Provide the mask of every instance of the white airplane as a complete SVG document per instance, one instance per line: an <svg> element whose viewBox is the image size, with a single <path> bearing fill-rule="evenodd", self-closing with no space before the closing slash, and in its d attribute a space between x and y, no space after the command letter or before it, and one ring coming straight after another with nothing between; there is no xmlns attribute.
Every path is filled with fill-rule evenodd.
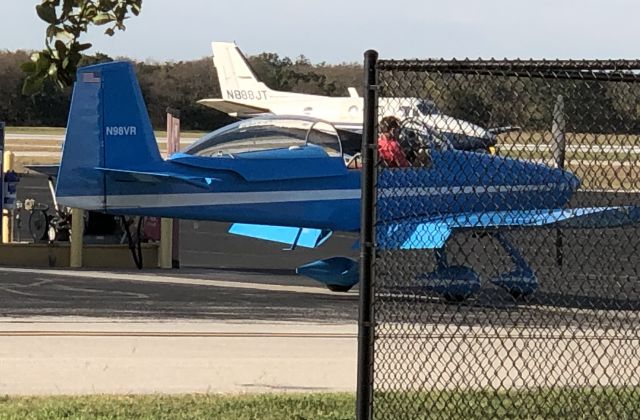
<svg viewBox="0 0 640 420"><path fill-rule="evenodd" d="M212 42L214 66L216 67L222 98L201 99L199 103L226 113L234 117L245 118L264 114L308 116L328 121L338 128L361 132L363 121L363 99L353 87L348 88L349 97L332 97L272 90L265 84L258 80L244 56L234 42ZM379 107L385 110L385 115L393 115L403 120L409 119L417 119L427 126L448 137L455 144L461 140L463 144L495 143L495 134L516 128L507 127L500 129L488 130L464 120L458 119L441 113L433 102L418 98L379 98Z"/></svg>
<svg viewBox="0 0 640 420"><path fill-rule="evenodd" d="M258 80L242 53L234 43L224 42L212 42L214 65L217 71L222 99L201 99L199 103L240 118L251 117L261 114L290 115L302 115L315 117L345 128L362 129L363 101L354 88L349 88L349 97L335 97L287 92L273 90Z"/></svg>

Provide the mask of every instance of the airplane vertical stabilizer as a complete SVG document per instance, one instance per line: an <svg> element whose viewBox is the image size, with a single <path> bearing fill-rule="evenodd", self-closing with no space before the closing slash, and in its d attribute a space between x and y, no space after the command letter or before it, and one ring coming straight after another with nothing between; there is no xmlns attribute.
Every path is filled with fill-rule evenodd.
<svg viewBox="0 0 640 420"><path fill-rule="evenodd" d="M62 204L84 208L101 208L106 195L106 187L105 174L96 168L129 169L145 169L163 161L158 148L140 89L131 64L127 62L112 62L82 68L78 70L72 98L56 191L59 200ZM79 196L90 197L95 203L87 203L87 198L77 201Z"/></svg>
<svg viewBox="0 0 640 420"><path fill-rule="evenodd" d="M216 69L221 90L222 98L229 100L245 100L260 99L259 95L264 94L270 90L264 83L259 81L244 56L238 48L235 43L223 42L212 42L212 47L214 58L214 65Z"/></svg>

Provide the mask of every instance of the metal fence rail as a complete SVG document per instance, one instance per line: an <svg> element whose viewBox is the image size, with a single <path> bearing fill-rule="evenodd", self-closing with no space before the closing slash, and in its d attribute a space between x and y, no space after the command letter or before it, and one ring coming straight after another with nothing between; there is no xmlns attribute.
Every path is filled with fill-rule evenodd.
<svg viewBox="0 0 640 420"><path fill-rule="evenodd" d="M369 51L365 64L367 77L365 131L363 185L360 356L357 415L360 419L575 417L640 418L640 132L640 61L464 60L389 61Z"/></svg>

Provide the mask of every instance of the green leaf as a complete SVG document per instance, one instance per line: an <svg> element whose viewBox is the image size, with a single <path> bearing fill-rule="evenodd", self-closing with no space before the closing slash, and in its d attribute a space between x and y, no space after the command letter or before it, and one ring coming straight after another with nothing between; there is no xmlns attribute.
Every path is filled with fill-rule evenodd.
<svg viewBox="0 0 640 420"><path fill-rule="evenodd" d="M48 73L48 75L52 78L57 78L58 70L57 64L56 63L52 63L49 68Z"/></svg>
<svg viewBox="0 0 640 420"><path fill-rule="evenodd" d="M100 0L98 4L98 8L102 11L105 12L113 10L116 7L119 0Z"/></svg>
<svg viewBox="0 0 640 420"><path fill-rule="evenodd" d="M85 43L83 44L78 44L76 48L77 51L84 51L91 48L92 46L92 44L90 43Z"/></svg>
<svg viewBox="0 0 640 420"><path fill-rule="evenodd" d="M59 30L56 35L56 38L66 43L70 42L75 39L74 35L66 30Z"/></svg>
<svg viewBox="0 0 640 420"><path fill-rule="evenodd" d="M26 78L23 84L22 90L22 94L25 95L32 96L42 91L44 84L44 76L36 77L32 76Z"/></svg>
<svg viewBox="0 0 640 420"><path fill-rule="evenodd" d="M64 42L60 41L62 40L57 40L55 43L55 47L58 54L58 58L60 59L64 59L67 53L68 48L67 47Z"/></svg>
<svg viewBox="0 0 640 420"><path fill-rule="evenodd" d="M96 25L103 25L112 22L115 18L112 14L108 13L99 13L92 19L92 23Z"/></svg>
<svg viewBox="0 0 640 420"><path fill-rule="evenodd" d="M60 18L64 21L71 12L72 12L74 5L75 1L73 0L63 0L63 4L61 16Z"/></svg>
<svg viewBox="0 0 640 420"><path fill-rule="evenodd" d="M36 6L36 11L39 17L44 21L50 24L56 24L57 18L54 5L50 3L44 3Z"/></svg>
<svg viewBox="0 0 640 420"><path fill-rule="evenodd" d="M99 14L98 10L96 8L92 8L87 11L86 11L84 16L86 20L91 21Z"/></svg>
<svg viewBox="0 0 640 420"><path fill-rule="evenodd" d="M45 52L40 52L38 58L36 62L36 72L39 73L43 73L47 71L51 63L51 57Z"/></svg>
<svg viewBox="0 0 640 420"><path fill-rule="evenodd" d="M55 37L61 30L56 25L52 24L48 26L46 30L46 37L49 39L51 39Z"/></svg>
<svg viewBox="0 0 640 420"><path fill-rule="evenodd" d="M26 73L35 73L36 69L36 63L33 61L29 61L21 64L21 69Z"/></svg>
<svg viewBox="0 0 640 420"><path fill-rule="evenodd" d="M81 54L77 51L76 47L72 47L68 53L69 60L70 64L77 64L80 60L82 58Z"/></svg>
<svg viewBox="0 0 640 420"><path fill-rule="evenodd" d="M58 87L58 88L62 90L63 89L68 85L66 81L67 80L63 80L58 77L56 80L56 84Z"/></svg>

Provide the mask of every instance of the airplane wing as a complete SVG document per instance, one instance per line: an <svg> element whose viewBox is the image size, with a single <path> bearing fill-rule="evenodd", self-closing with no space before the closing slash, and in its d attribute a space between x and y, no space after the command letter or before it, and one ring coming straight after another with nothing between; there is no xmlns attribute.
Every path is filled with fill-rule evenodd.
<svg viewBox="0 0 640 420"><path fill-rule="evenodd" d="M288 244L293 248L300 246L308 248L316 248L326 241L331 235L333 231L326 229L319 229L281 226L262 225L235 223L229 228L229 233L242 236Z"/></svg>
<svg viewBox="0 0 640 420"><path fill-rule="evenodd" d="M493 229L539 227L594 228L617 227L640 222L640 207L634 206L626 207L600 207L561 209L514 211L498 211L478 213L462 213L444 216L425 220L416 218L389 222L377 225L377 241L381 249L391 250L398 249L435 249L444 247L448 239L457 230L489 230Z"/></svg>
<svg viewBox="0 0 640 420"><path fill-rule="evenodd" d="M169 181L184 183L206 189L215 181L220 181L217 178L184 176L184 175L166 172L151 172L124 170L108 168L96 167L95 169L102 172L113 180L120 182L162 183Z"/></svg>
<svg viewBox="0 0 640 420"><path fill-rule="evenodd" d="M244 117L255 116L258 114L272 113L269 109L245 104L223 99L203 99L196 102L203 105L220 111L236 117Z"/></svg>

